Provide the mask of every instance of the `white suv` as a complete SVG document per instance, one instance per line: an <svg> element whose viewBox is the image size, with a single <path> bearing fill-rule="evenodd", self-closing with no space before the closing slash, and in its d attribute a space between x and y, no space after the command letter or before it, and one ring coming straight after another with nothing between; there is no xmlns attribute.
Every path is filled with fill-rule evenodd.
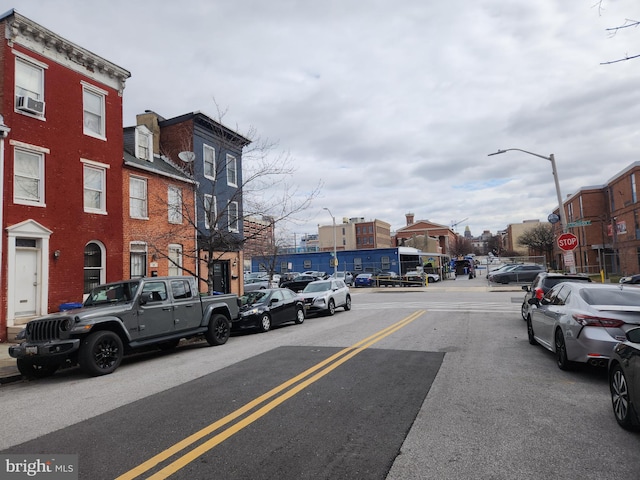
<svg viewBox="0 0 640 480"><path fill-rule="evenodd" d="M334 315L337 307L343 307L345 311L351 310L351 299L349 289L343 280L330 278L326 280L321 280L310 282L299 295L303 298L306 312L311 313L325 313L329 315Z"/></svg>

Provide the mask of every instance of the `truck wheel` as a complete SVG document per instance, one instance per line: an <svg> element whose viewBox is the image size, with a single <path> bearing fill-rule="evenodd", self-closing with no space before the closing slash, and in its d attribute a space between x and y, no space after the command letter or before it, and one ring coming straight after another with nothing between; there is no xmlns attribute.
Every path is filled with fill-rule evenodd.
<svg viewBox="0 0 640 480"><path fill-rule="evenodd" d="M53 375L60 365L56 364L39 364L23 359L17 359L17 367L20 373L25 377L31 379L35 379L44 378Z"/></svg>
<svg viewBox="0 0 640 480"><path fill-rule="evenodd" d="M210 318L208 329L204 336L210 346L218 346L226 343L230 336L230 325L228 320L223 314L215 314Z"/></svg>
<svg viewBox="0 0 640 480"><path fill-rule="evenodd" d="M82 341L79 353L79 364L81 369L90 376L99 376L109 374L116 370L122 361L123 355L123 345L122 341L118 335L111 331L98 331L89 335Z"/></svg>

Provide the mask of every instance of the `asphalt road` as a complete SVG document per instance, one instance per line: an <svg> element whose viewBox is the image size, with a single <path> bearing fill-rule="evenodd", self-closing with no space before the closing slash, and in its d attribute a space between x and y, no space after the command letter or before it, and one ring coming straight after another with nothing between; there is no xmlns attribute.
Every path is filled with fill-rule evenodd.
<svg viewBox="0 0 640 480"><path fill-rule="evenodd" d="M78 453L81 479L136 478L231 479L255 478L438 479L638 478L640 470L640 434L620 430L612 415L606 377L601 370L585 368L572 372L559 371L550 352L528 345L525 325L519 314L519 293L466 291L463 282L455 281L460 288L428 288L426 292L354 291L353 310L278 328L266 334L245 334L232 337L226 346L207 348L202 343L187 345L170 354L149 353L128 359L113 375L89 379L76 370L63 371L48 379L1 386L0 399L10 415L4 419L0 447L3 453Z"/></svg>

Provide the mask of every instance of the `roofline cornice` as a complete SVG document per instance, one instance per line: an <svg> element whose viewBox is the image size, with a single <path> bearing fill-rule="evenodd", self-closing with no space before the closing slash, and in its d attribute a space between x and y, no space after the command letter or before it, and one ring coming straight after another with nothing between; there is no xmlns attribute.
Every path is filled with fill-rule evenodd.
<svg viewBox="0 0 640 480"><path fill-rule="evenodd" d="M11 9L2 18L8 23L5 32L5 37L11 47L15 43L47 56L47 51L55 55L48 55L55 60L60 56L88 71L89 75L97 73L107 76L118 81L120 94L124 90L125 82L132 75L129 71L97 55L90 51L75 44L24 16Z"/></svg>

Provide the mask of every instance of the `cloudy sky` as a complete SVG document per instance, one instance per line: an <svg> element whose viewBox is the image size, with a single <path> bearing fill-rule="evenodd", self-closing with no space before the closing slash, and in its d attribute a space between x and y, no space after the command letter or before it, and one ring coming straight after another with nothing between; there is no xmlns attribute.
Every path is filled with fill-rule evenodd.
<svg viewBox="0 0 640 480"><path fill-rule="evenodd" d="M276 153L286 153L296 170L290 181L302 197L321 182L320 195L287 231L298 234L317 232L317 224L331 224L326 206L339 221L344 217L376 218L390 223L393 230L405 225L405 214L455 227L461 233L467 225L475 236L488 229L493 233L526 219L544 219L558 205L550 161L515 151L488 157L498 149L517 148L544 155L555 154L563 197L584 186L602 184L640 158L640 58L609 65L600 63L640 54L640 28L627 29L610 38L605 28L623 25L626 19L640 20L640 3L636 0L604 0L600 10L596 0L449 0L442 2L419 0L181 0L121 0L99 1L73 0L1 0L5 11L12 8L53 31L132 72L124 93L124 125L134 125L136 114L150 108L166 118L198 110L217 117L217 105L226 112L222 122L244 134L253 127L262 139L277 141Z"/></svg>

